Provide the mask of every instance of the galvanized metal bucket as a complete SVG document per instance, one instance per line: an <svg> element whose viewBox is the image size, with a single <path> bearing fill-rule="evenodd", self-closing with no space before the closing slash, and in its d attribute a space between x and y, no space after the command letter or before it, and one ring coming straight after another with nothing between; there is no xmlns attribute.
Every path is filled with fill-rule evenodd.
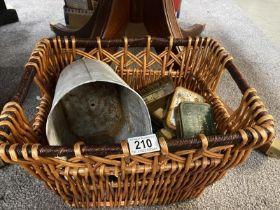
<svg viewBox="0 0 280 210"><path fill-rule="evenodd" d="M112 144L117 143L121 140L136 136L148 135L152 133L152 129L150 117L147 107L141 96L126 84L116 73L110 66L103 62L96 60L84 59L80 59L65 68L60 75L55 91L55 94L51 110L46 123L46 134L50 145L72 145L78 141L83 141L89 144Z"/></svg>

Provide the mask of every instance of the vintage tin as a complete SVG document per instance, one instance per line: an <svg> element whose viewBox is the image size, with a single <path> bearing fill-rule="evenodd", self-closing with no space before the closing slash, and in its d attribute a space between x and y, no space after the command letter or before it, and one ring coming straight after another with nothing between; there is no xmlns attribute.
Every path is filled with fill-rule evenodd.
<svg viewBox="0 0 280 210"><path fill-rule="evenodd" d="M175 115L174 111L177 106L182 102L205 102L205 100L202 96L183 87L177 87L172 97L168 110L165 123L167 127L171 129L176 130L176 122Z"/></svg>
<svg viewBox="0 0 280 210"><path fill-rule="evenodd" d="M167 140L169 140L176 137L176 133L172 130L167 128L163 128L159 130L158 131L156 134L158 138L163 137Z"/></svg>
<svg viewBox="0 0 280 210"><path fill-rule="evenodd" d="M194 137L199 134L212 135L216 133L215 123L213 117L212 109L210 105L206 103L205 103L182 102L176 109L176 124L177 124L176 128L177 136L180 138L190 138Z"/></svg>
<svg viewBox="0 0 280 210"><path fill-rule="evenodd" d="M163 98L165 98L174 92L174 84L172 79L170 76L166 76L140 89L136 91L141 95L148 107L150 112L152 112L156 110L157 108L162 107L166 100Z"/></svg>
<svg viewBox="0 0 280 210"><path fill-rule="evenodd" d="M112 68L105 63L97 60L84 59L80 59L67 66L60 75L55 91L52 107L46 123L46 134L50 145L72 145L78 141L83 141L88 144L113 144L117 143L121 140L131 137L148 135L152 133L151 119L146 105L144 101L138 93L131 88L116 74Z"/></svg>

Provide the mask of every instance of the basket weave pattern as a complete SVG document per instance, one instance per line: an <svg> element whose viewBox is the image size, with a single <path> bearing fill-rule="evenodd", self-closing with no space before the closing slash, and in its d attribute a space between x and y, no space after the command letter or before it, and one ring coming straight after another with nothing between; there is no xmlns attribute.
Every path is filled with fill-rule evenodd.
<svg viewBox="0 0 280 210"><path fill-rule="evenodd" d="M208 38L188 38L187 46L174 47L172 37L161 52L156 54L151 50L152 40L149 36L142 51L136 54L130 51L128 41L124 38L124 44L115 54L102 46L102 40L97 39L97 47L88 52L84 51L76 46L78 42L74 39L57 37L51 40L43 39L36 46L25 69L36 69L35 82L40 87L41 99L37 113L32 123L28 122L21 105L16 100L10 102L5 105L0 117L0 127L6 127L11 131L9 132L0 129L0 136L6 140L0 146L0 157L5 162L20 165L37 178L43 180L49 188L63 198L67 204L77 207L98 207L105 206L116 207L134 205L147 205L164 204L198 197L207 186L222 178L229 169L243 162L248 157L252 150L270 140L274 135L274 124L272 116L268 114L264 104L258 96L255 89L249 87L244 93L239 108L230 115L221 99L215 93L227 62L231 61L232 57L215 40ZM81 147L88 147L80 142L73 147L75 156L67 159L40 155L40 149L46 142L45 129L46 119L51 107L56 82L62 69L76 59L82 57L101 60L115 66L115 70L132 88L137 89L156 80L164 75L170 75L173 79L176 86L183 86L204 96L212 106L219 133L225 136L235 134L241 135L242 139L239 145L226 144L209 148L208 136L200 134L197 138L202 146L198 149L185 149L183 145L178 151L169 151L168 143L163 139L158 140L162 151L134 156L130 156L127 142L121 141L122 153L102 156L83 154ZM154 65L160 68L154 70Z"/></svg>

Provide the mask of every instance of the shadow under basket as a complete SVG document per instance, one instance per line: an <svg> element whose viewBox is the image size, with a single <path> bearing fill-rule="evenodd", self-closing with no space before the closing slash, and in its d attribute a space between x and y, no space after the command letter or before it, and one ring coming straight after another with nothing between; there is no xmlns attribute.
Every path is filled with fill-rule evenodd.
<svg viewBox="0 0 280 210"><path fill-rule="evenodd" d="M24 74L17 93L11 102L7 103L4 107L0 117L0 158L7 163L20 165L35 177L45 182L47 187L60 196L69 205L75 207L117 207L135 205L161 205L197 197L202 193L206 186L210 185L224 176L227 170L243 162L250 154L253 149L262 145L272 139L274 135L274 121L254 89L249 86L233 63L231 55L213 39L200 37L183 39L174 39L152 38L148 36L147 38L132 39L100 40L75 39L74 37L43 39L37 44L26 66ZM56 83L61 71L73 61L84 57L101 60L114 67L116 72L133 88L137 89L158 79L169 74L177 86L183 86L204 96L207 101L212 107L219 135L213 136L199 135L195 138L185 139L159 140L161 151L134 156L130 155L126 140L116 145L86 145L80 142L71 147L65 146L51 146L47 145L45 130L46 120L51 107ZM233 112L229 112L226 106L216 94L216 88L225 69L227 69L243 94L239 107ZM32 122L28 122L23 110L22 105L33 79L40 88L41 98L40 104ZM140 51L131 50L132 47L138 47ZM83 49L93 49L87 52Z"/></svg>

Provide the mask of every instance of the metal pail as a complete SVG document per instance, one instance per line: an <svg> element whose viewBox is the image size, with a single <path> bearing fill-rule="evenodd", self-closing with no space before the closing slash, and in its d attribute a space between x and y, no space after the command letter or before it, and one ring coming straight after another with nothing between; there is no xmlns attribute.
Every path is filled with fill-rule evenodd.
<svg viewBox="0 0 280 210"><path fill-rule="evenodd" d="M130 137L147 135L152 133L152 129L150 117L146 104L139 94L127 85L116 73L110 66L103 62L96 60L84 59L80 59L67 66L61 73L56 86L54 99L51 110L46 123L46 133L48 141L50 145L72 145L79 141L83 141L89 144L112 144L119 143L119 141Z"/></svg>

